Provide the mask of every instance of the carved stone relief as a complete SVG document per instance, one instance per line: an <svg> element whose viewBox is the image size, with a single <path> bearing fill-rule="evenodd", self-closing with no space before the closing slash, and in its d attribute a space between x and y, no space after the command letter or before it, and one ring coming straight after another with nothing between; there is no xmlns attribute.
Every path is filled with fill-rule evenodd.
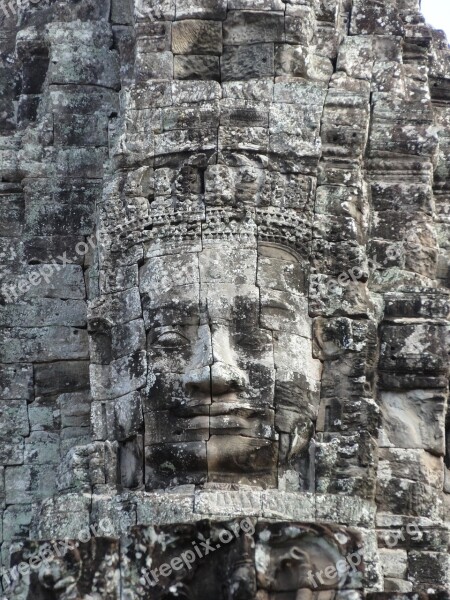
<svg viewBox="0 0 450 600"><path fill-rule="evenodd" d="M22 564L55 540L76 540L64 555L54 554L31 574L22 574L7 593L8 600L165 598L247 600L338 600L428 598L446 600L450 589L449 325L450 55L445 37L424 23L418 0L116 0L32 1L0 6L0 198L1 350L0 489L2 565ZM141 583L144 568L159 567L231 529L233 540L149 586ZM88 543L77 536L106 518L112 522L111 537L94 534ZM360 561L350 572L324 574L357 551ZM231 527L248 519L252 530L237 536Z"/></svg>

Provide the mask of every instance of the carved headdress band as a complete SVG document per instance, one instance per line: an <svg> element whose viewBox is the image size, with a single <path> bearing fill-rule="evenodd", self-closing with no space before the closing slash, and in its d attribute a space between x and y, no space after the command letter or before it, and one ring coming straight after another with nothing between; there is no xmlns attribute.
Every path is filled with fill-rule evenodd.
<svg viewBox="0 0 450 600"><path fill-rule="evenodd" d="M120 224L104 230L112 239L111 251L119 251L138 243L154 243L159 246L168 244L172 245L200 241L205 245L236 239L240 245L260 241L276 243L293 249L302 257L308 257L314 209L315 184L312 178L297 174L283 174L247 168L237 181L232 169L222 165L209 166L204 175L204 189L194 189L195 174L182 172L187 181L176 180L166 191L156 183L148 201L141 197L145 205L139 205L130 218L115 219ZM132 202L139 193L135 188L131 190L131 202L127 202L128 207L133 206Z"/></svg>

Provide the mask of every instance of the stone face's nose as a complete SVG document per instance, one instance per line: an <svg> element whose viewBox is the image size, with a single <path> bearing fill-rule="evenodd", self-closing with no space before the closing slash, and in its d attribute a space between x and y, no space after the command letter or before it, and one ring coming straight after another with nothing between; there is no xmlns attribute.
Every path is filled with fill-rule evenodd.
<svg viewBox="0 0 450 600"><path fill-rule="evenodd" d="M208 365L202 367L198 369L192 369L185 373L183 377L183 385L186 390L191 394L195 392L202 392L209 395L211 394L211 375L210 366Z"/></svg>
<svg viewBox="0 0 450 600"><path fill-rule="evenodd" d="M199 369L194 369L187 372L183 377L183 384L186 390L192 394L198 392L214 396L242 390L248 385L248 378L247 374L236 366L220 362L216 362L211 366L206 366Z"/></svg>
<svg viewBox="0 0 450 600"><path fill-rule="evenodd" d="M213 363L211 367L211 389L213 398L216 396L232 392L237 392L243 390L248 384L248 375L238 365L238 357L233 345L228 323L221 323L212 325L212 345Z"/></svg>
<svg viewBox="0 0 450 600"><path fill-rule="evenodd" d="M220 362L215 362L211 367L211 391L213 397L230 392L236 392L244 389L248 384L248 378L247 374L236 366Z"/></svg>

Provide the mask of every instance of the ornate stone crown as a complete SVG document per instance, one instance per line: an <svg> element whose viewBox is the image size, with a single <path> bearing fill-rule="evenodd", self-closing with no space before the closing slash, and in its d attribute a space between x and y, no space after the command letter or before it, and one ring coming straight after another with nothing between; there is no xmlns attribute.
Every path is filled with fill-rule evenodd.
<svg viewBox="0 0 450 600"><path fill-rule="evenodd" d="M195 175L182 173L168 189L156 183L148 199L136 197L136 189L132 189L132 198L127 198L127 206L134 209L131 217L105 229L112 239L111 250L117 252L138 243L176 246L188 243L211 244L234 240L240 245L253 244L259 241L281 244L294 250L302 257L308 255L311 235L315 190L315 183L311 177L298 174L283 174L256 169L244 169L236 176L233 170L221 165L214 165L201 186L195 180Z"/></svg>

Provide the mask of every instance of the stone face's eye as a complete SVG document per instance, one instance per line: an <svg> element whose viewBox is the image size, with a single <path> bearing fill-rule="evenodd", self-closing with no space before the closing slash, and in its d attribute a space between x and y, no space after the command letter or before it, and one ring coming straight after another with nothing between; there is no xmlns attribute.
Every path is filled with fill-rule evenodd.
<svg viewBox="0 0 450 600"><path fill-rule="evenodd" d="M178 332L173 330L162 333L157 337L153 343L153 346L165 349L174 349L184 347L189 344L189 340L185 336Z"/></svg>

